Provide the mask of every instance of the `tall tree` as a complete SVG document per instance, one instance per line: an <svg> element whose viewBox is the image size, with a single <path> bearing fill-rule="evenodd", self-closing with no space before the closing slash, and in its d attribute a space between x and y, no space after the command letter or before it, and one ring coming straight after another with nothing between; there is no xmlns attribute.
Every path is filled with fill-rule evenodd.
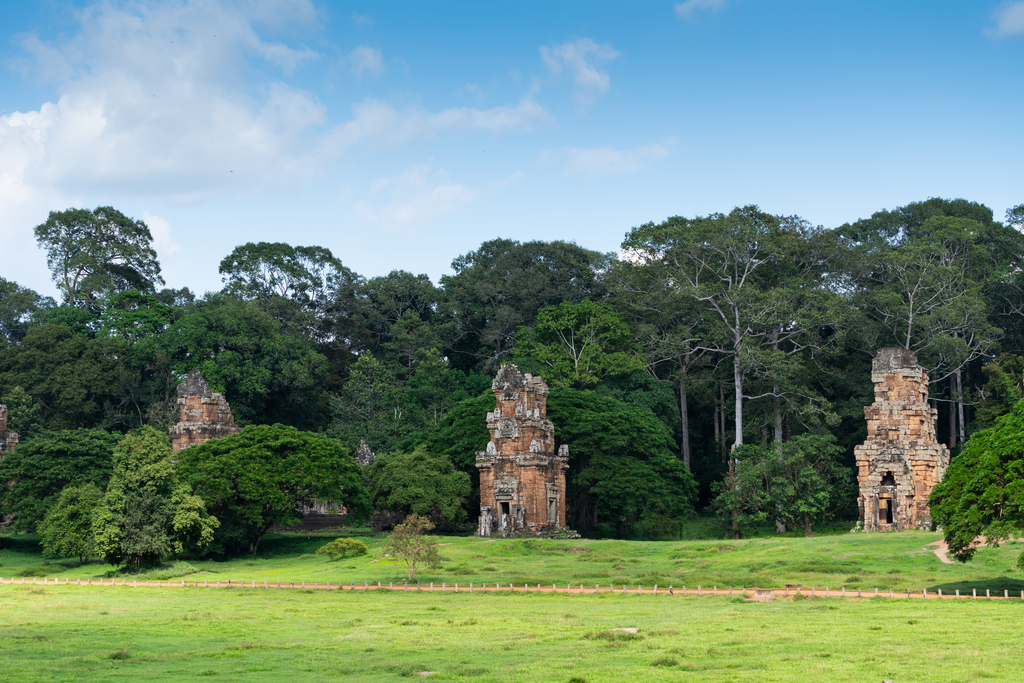
<svg viewBox="0 0 1024 683"><path fill-rule="evenodd" d="M519 243L511 240L497 239L483 243L479 249L456 258L451 265L455 275L441 277L441 284L445 291L444 308L458 321L461 337L453 346L453 361L460 368L491 372L511 354L519 327L533 325L538 310L564 302L578 303L585 299L602 300L606 292L601 276L610 262L610 257L563 241Z"/></svg>
<svg viewBox="0 0 1024 683"><path fill-rule="evenodd" d="M591 387L607 376L624 374L640 369L641 364L634 347L629 328L609 304L585 300L576 304L566 302L538 310L536 323L532 328L520 327L515 354L517 359L530 358L545 369L541 372L553 386Z"/></svg>
<svg viewBox="0 0 1024 683"><path fill-rule="evenodd" d="M830 315L838 309L825 303L832 300L827 288L836 271L826 235L798 218L771 216L750 205L731 212L690 219L675 216L658 225L651 223L633 229L621 246L640 266L664 272L660 279L698 303L698 313L708 325L695 347L728 357L732 366L736 447L744 444L744 400L779 394L776 389L749 398L744 390L748 373L767 363L776 362L821 342L820 334Z"/></svg>
<svg viewBox="0 0 1024 683"><path fill-rule="evenodd" d="M214 536L215 550L224 554L256 551L260 541L273 525L300 521L302 507L311 507L318 503L331 504L347 511L347 520L360 521L368 515L370 506L361 470L350 453L337 440L278 424L246 427L239 433L191 447L180 454L179 476L190 484L222 523Z"/></svg>
<svg viewBox="0 0 1024 683"><path fill-rule="evenodd" d="M112 453L122 436L95 429L78 429L56 432L44 432L19 445L13 452L0 459L0 481L9 483L0 487L0 517L13 514L15 530L34 529L42 520L47 511L54 505L61 491L68 486L91 485L105 488L112 472Z"/></svg>
<svg viewBox="0 0 1024 683"><path fill-rule="evenodd" d="M20 342L32 326L43 323L46 312L54 307L55 303L52 298L42 296L30 289L23 287L12 281L0 277L0 343L15 344Z"/></svg>
<svg viewBox="0 0 1024 683"><path fill-rule="evenodd" d="M102 205L94 210L74 209L50 213L46 222L35 227L34 232L39 245L47 251L47 263L56 284L67 304L93 306L117 292L131 289L152 292L157 284L163 284L156 252L151 245L153 239L148 227L143 221L131 219L112 207Z"/></svg>
<svg viewBox="0 0 1024 683"><path fill-rule="evenodd" d="M219 522L207 513L204 501L192 493L191 488L180 481L175 471L176 458L172 457L170 441L166 433L150 427L143 428L124 437L113 450L113 471L104 496L93 512L92 524L98 552L111 564L124 564L133 570L152 566L171 555L188 551L203 552L211 542Z"/></svg>

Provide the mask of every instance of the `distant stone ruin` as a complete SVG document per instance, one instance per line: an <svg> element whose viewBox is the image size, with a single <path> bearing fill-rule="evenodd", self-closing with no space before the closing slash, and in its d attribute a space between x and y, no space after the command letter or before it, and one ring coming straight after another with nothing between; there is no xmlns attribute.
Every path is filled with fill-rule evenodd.
<svg viewBox="0 0 1024 683"><path fill-rule="evenodd" d="M358 464L365 467L373 464L376 460L376 455L370 448L365 439L361 439L360 444L356 452L355 459Z"/></svg>
<svg viewBox="0 0 1024 683"><path fill-rule="evenodd" d="M480 472L481 509L478 530L479 536L489 536L496 532L508 536L524 531L540 532L565 528L565 473L568 457L568 447L563 444L556 455L554 451L554 425L546 417L546 401L549 391L542 378L523 373L513 364L502 365L491 386L496 398L496 410L487 414L487 425L491 435L486 451L476 453L476 464Z"/></svg>
<svg viewBox="0 0 1024 683"><path fill-rule="evenodd" d="M191 446L203 443L213 438L217 438L240 432L240 428L236 425L228 403L222 394L212 391L198 369L193 369L188 375L185 381L179 384L177 390L178 396L177 401L180 411L180 421L169 429L173 452L178 452Z"/></svg>
<svg viewBox="0 0 1024 683"><path fill-rule="evenodd" d="M0 404L0 458L3 458L2 453L12 451L17 446L19 438L17 433L8 430L8 410L6 405Z"/></svg>
<svg viewBox="0 0 1024 683"><path fill-rule="evenodd" d="M872 379L875 384L875 403L864 408L868 427L868 439L854 450L858 471L860 516L865 531L903 530L917 528L930 528L931 522L928 501L931 490L944 476L950 458L948 449L937 441L935 430L937 411L928 404L928 374L918 365L914 352L901 348L884 348L879 351L872 363Z"/></svg>

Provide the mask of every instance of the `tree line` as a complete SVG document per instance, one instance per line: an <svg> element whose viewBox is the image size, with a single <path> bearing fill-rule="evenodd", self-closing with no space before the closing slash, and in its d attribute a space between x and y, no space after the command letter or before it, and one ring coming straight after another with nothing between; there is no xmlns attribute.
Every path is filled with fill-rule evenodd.
<svg viewBox="0 0 1024 683"><path fill-rule="evenodd" d="M28 466L61 469L33 494L0 493L0 510L22 528L35 528L66 485L113 486L113 452L146 428L165 430L176 418L176 385L193 367L229 399L238 424L318 435L351 455L363 439L381 457L353 483L367 513L427 514L442 525L466 522L479 507L474 453L487 444L483 415L494 406L489 381L504 361L544 377L552 387L549 412L559 441L570 444L569 523L590 533L657 536L694 510L716 510L734 531L769 520L810 531L822 519L856 514L851 450L866 437L863 407L871 402L870 359L884 345L912 349L929 373L940 438L957 454L971 434L993 424L1020 399L1024 357L1023 204L996 221L990 208L975 202L932 198L830 229L749 206L707 216L675 217L629 229L618 254L605 254L568 242L491 240L452 261L452 272L435 284L425 275L396 270L381 277L360 277L327 248L262 242L238 246L219 263L223 289L205 294L165 288L149 228L110 207L53 212L34 231L61 297L59 302L0 277L0 398L24 444L0 463L0 480L29 483ZM228 538L223 508L212 537ZM251 529L226 546L249 549Z"/></svg>

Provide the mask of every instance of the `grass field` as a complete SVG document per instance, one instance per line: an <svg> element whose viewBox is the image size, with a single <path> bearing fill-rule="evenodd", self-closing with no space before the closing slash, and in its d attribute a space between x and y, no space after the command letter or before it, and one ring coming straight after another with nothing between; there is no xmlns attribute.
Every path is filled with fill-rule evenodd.
<svg viewBox="0 0 1024 683"><path fill-rule="evenodd" d="M756 538L751 540L646 542L602 540L530 541L451 536L442 537L441 553L445 560L442 570L421 569L416 578L425 583L502 583L620 585L779 587L791 582L821 587L907 590L991 590L1019 595L1024 588L1024 573L1016 568L1016 560L1024 544L1013 542L997 548L982 548L972 563L944 565L926 545L941 538L937 533L904 532L887 534L840 534L810 538ZM145 578L172 578L290 582L399 582L406 576L405 565L380 553L383 536L360 535L371 551L365 556L332 561L312 553L334 536L277 535L265 539L257 555L225 562L195 560L157 570ZM0 537L0 576L36 575L81 578L107 576L117 572L110 566L94 563L79 567L77 561L46 564L32 536Z"/></svg>
<svg viewBox="0 0 1024 683"><path fill-rule="evenodd" d="M1020 601L869 599L804 599L757 603L734 598L603 595L367 592L292 590L7 585L0 587L0 677L4 682L73 681L393 681L434 671L429 680L528 682L669 681L771 681L901 682L1021 681L1023 645L1018 635L1024 606ZM637 628L637 634L612 629Z"/></svg>

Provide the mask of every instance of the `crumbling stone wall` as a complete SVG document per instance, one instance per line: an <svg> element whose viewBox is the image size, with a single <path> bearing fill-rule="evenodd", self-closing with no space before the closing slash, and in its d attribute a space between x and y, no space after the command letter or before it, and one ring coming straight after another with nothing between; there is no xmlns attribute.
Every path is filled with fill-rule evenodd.
<svg viewBox="0 0 1024 683"><path fill-rule="evenodd" d="M864 408L868 426L868 439L854 450L858 472L860 517L865 531L898 530L931 527L928 500L931 490L943 477L949 462L949 450L937 441L935 431L937 411L928 404L928 374L918 365L914 352L901 348L885 348L880 350L873 361L871 378L875 384L875 402Z"/></svg>
<svg viewBox="0 0 1024 683"><path fill-rule="evenodd" d="M19 438L17 433L8 430L8 410L6 405L0 404L0 459L4 452L13 451L18 443Z"/></svg>
<svg viewBox="0 0 1024 683"><path fill-rule="evenodd" d="M479 522L479 535L488 536L497 531L506 536L525 530L538 531L565 527L565 473L568 457L568 447L563 444L556 455L554 448L554 426L546 417L546 401L549 390L542 378L523 373L513 364L502 365L491 386L496 398L496 410L487 414L487 425L491 435L486 451L476 453L476 466L480 469L481 511Z"/></svg>
<svg viewBox="0 0 1024 683"><path fill-rule="evenodd" d="M212 391L198 369L193 369L188 375L185 381L179 384L177 390L180 413L180 422L169 429L173 451L178 452L191 446L203 443L211 439L237 433L241 430L235 423L228 403L222 394Z"/></svg>

